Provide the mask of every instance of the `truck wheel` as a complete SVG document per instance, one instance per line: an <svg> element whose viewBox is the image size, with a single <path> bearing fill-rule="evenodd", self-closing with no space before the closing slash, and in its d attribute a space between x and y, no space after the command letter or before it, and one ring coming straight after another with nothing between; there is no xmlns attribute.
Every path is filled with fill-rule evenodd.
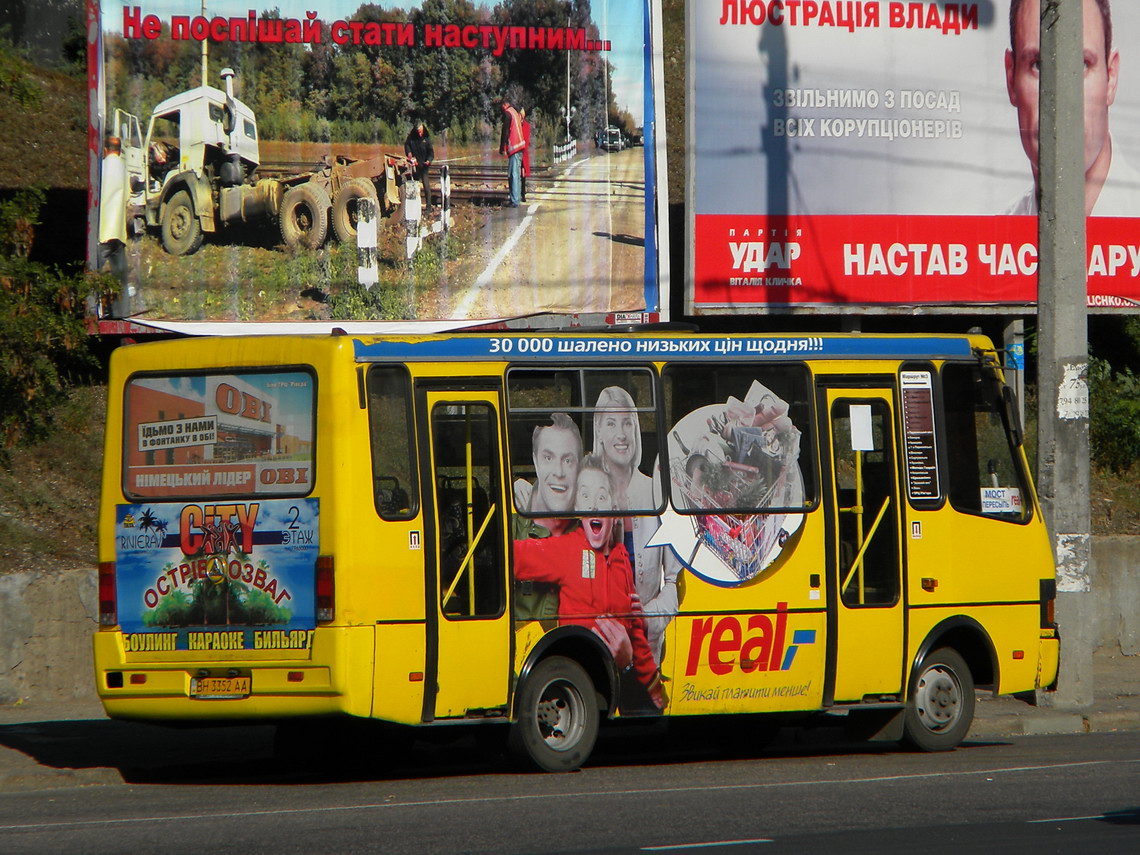
<svg viewBox="0 0 1140 855"><path fill-rule="evenodd" d="M904 740L919 750L931 752L952 750L967 736L973 718L975 703L973 678L966 663L957 652L949 648L941 648L929 654L913 674L904 720Z"/></svg>
<svg viewBox="0 0 1140 855"><path fill-rule="evenodd" d="M186 190L180 190L173 195L167 203L162 219L161 228L161 239L164 250L173 255L191 255L200 248L204 235L193 208L190 195Z"/></svg>
<svg viewBox="0 0 1140 855"><path fill-rule="evenodd" d="M522 765L544 771L561 772L576 770L588 759L597 737L599 722L599 711L592 682L586 672L578 663L563 657L553 656L538 663L527 678L519 695L517 720L511 725L508 741L508 749L513 759Z"/></svg>
<svg viewBox="0 0 1140 855"><path fill-rule="evenodd" d="M337 239L343 243L355 243L357 235L358 205L361 200L368 198L374 203L375 218L380 216L377 192L371 180L363 177L356 177L344 183L333 199L332 212L332 226Z"/></svg>
<svg viewBox="0 0 1140 855"><path fill-rule="evenodd" d="M324 244L328 233L328 213L330 205L328 195L323 188L310 182L293 187L286 192L282 202L280 214L280 226L282 237L287 246L293 247L299 246L308 249L318 249Z"/></svg>

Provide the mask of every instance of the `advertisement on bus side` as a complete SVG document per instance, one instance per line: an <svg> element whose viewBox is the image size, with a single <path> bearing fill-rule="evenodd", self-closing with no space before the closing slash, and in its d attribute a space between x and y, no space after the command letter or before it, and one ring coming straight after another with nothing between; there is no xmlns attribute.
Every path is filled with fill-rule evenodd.
<svg viewBox="0 0 1140 855"><path fill-rule="evenodd" d="M585 627L609 648L621 672L619 708L623 715L653 714L666 709L714 713L769 697L777 709L816 702L810 676L821 652L822 613L789 615L788 602L770 603L765 613L747 617L695 618L685 613L685 584L744 590L795 550L795 537L813 500L805 480L801 441L809 426L806 406L788 401L806 401L806 374L797 368L735 365L722 370L719 384L710 384L708 367L675 366L665 377L669 405L665 448L658 447L656 387L645 369L586 370L514 369L509 376L511 446L517 463L531 464L512 487L518 513L513 526L514 615L524 651L535 640L528 625L536 621L546 630L568 626ZM671 502L664 501L663 480L668 480ZM667 638L675 638L679 650L668 650Z"/></svg>

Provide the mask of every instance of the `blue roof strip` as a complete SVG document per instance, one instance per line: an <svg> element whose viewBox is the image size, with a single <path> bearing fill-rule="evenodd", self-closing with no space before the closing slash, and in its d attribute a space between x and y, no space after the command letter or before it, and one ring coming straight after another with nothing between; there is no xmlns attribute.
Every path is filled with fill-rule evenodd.
<svg viewBox="0 0 1140 855"><path fill-rule="evenodd" d="M704 361L722 359L846 358L851 359L895 358L910 359L962 358L972 356L972 341L964 336L813 336L713 335L659 336L636 334L621 335L550 335L535 334L502 336L484 335L440 336L363 341L353 340L356 362L419 361L557 361L569 358L585 361Z"/></svg>

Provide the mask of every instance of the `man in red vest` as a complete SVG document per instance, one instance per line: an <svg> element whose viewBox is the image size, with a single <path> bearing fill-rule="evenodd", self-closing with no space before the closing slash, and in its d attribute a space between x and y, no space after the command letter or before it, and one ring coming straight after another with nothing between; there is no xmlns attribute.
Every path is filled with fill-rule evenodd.
<svg viewBox="0 0 1140 855"><path fill-rule="evenodd" d="M523 134L522 119L519 113L512 105L508 97L502 100L503 121L500 144L500 154L508 157L508 169L509 207L516 208L520 206L522 154L526 144Z"/></svg>

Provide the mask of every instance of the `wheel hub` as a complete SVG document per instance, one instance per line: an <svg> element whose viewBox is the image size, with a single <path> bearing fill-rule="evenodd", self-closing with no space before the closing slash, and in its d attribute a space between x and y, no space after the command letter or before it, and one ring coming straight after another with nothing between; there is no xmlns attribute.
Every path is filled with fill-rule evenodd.
<svg viewBox="0 0 1140 855"><path fill-rule="evenodd" d="M932 669L923 675L918 684L917 709L921 720L925 726L934 731L945 730L955 723L961 713L961 691L957 682L950 673L941 669Z"/></svg>
<svg viewBox="0 0 1140 855"><path fill-rule="evenodd" d="M570 686L554 684L547 687L535 710L539 731L544 741L551 747L561 751L570 750L581 736L584 718L583 700Z"/></svg>

